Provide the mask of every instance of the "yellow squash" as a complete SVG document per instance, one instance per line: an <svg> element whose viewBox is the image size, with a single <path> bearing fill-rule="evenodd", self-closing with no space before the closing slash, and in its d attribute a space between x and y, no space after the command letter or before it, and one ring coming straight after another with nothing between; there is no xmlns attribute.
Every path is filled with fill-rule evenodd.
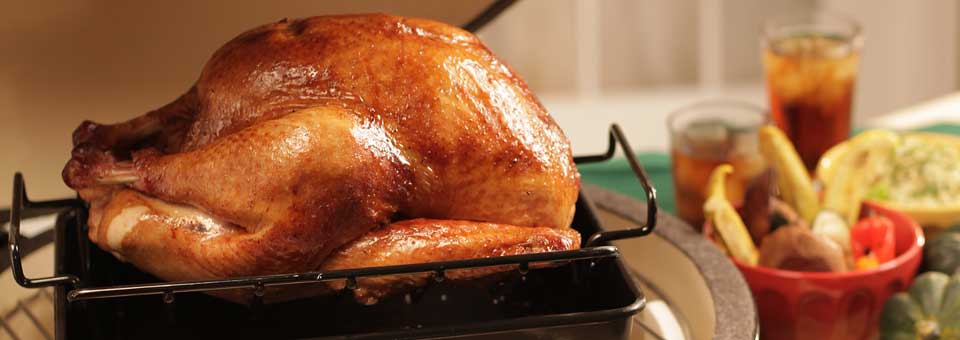
<svg viewBox="0 0 960 340"><path fill-rule="evenodd" d="M820 208L819 202L810 177L797 152L793 145L781 130L774 126L770 125L761 128L759 132L760 148L764 157L775 170L781 198L798 212L805 221L813 221Z"/></svg>
<svg viewBox="0 0 960 340"><path fill-rule="evenodd" d="M892 161L893 154L900 138L896 133L886 130L871 130L862 133L849 140L846 152L835 160L835 170L830 181L824 181L824 208L834 211L842 215L849 225L853 225L859 217L861 204L871 185L876 182L881 174L881 167Z"/></svg>

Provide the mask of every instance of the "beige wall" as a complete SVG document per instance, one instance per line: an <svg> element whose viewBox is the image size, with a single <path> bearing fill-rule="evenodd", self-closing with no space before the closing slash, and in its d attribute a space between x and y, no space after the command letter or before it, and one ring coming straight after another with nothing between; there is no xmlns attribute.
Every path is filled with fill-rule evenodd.
<svg viewBox="0 0 960 340"><path fill-rule="evenodd" d="M956 90L958 83L957 73L958 67L960 40L957 21L960 16L960 5L955 1L928 1L918 2L891 0L860 1L822 0L820 6L824 9L849 13L863 25L865 37L858 91L855 101L856 112L862 117L883 114L910 104L918 103Z"/></svg>
<svg viewBox="0 0 960 340"><path fill-rule="evenodd" d="M713 96L731 92L763 102L757 35L761 21L770 15L823 8L851 13L866 26L867 40L859 84L855 116L858 121L957 89L960 8L952 1L739 0L735 1L699 0L522 0L480 34L490 47L518 70L549 107L573 141L575 151L591 152L603 147L605 126L611 121L626 123L635 144L663 149L663 118L669 111L705 94ZM97 0L38 0L8 2L0 13L0 143L4 148L0 163L0 207L9 205L12 172L24 171L33 197L44 198L71 195L60 179L59 171L69 156L71 131L84 118L109 123L129 118L166 103L188 88L213 50L243 30L282 18L334 13L379 11L430 17L460 25L491 0L454 1L438 0L369 1L335 1L303 0L266 2L250 0L129 2ZM589 100L579 100L585 87L594 86Z"/></svg>
<svg viewBox="0 0 960 340"><path fill-rule="evenodd" d="M598 0L599 30L595 30L598 49L597 61L589 73L598 76L599 93L628 89L644 91L673 86L708 87L726 87L761 82L762 71L759 58L759 33L765 19L772 16L823 10L847 14L863 24L866 39L855 106L855 118L858 123L893 110L957 90L960 39L958 23L960 7L956 1L840 0L749 0L726 1L704 0ZM554 93L575 92L578 88L577 67L584 65L577 52L581 18L576 11L584 2L576 0L525 0L520 2L490 29L481 33L492 49L518 68L535 90ZM715 73L720 84L708 84L703 81L704 76Z"/></svg>
<svg viewBox="0 0 960 340"><path fill-rule="evenodd" d="M460 25L490 0L458 1L318 1L312 0L290 1L166 1L36 0L6 2L0 14L0 144L3 148L0 164L0 207L9 206L12 176L15 171L22 171L25 175L32 198L61 197L71 195L60 179L61 168L69 157L71 132L84 118L102 122L114 122L127 119L168 102L186 90L196 78L204 62L215 49L238 33L257 25L287 17L301 17L321 14L378 11L435 18Z"/></svg>

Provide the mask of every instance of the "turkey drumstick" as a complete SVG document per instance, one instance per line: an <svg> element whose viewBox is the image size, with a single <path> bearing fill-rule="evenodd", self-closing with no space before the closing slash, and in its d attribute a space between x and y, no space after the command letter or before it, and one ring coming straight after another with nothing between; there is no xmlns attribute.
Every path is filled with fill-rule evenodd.
<svg viewBox="0 0 960 340"><path fill-rule="evenodd" d="M126 153L135 145L151 137L156 138L154 145L163 149L168 152L176 152L187 126L194 118L196 103L196 95L195 88L192 89L173 102L158 109L125 122L109 125L102 125L89 121L84 121L73 133L72 138L74 147L85 144L96 149L120 153Z"/></svg>
<svg viewBox="0 0 960 340"><path fill-rule="evenodd" d="M131 172L137 180L127 185L141 192L168 202L175 202L201 208L210 214L252 233L265 232L287 249L279 253L258 249L265 262L284 264L295 268L298 261L307 261L302 268L314 268L332 250L378 226L387 224L407 191L404 184L410 182L399 158L381 155L371 147L389 148L391 144L384 133L368 132L373 128L360 125L356 116L339 108L317 107L260 123L192 151L162 156L152 149L134 152ZM252 274L265 271L251 263L246 271ZM272 255L284 257L266 261ZM83 177L79 174L69 178Z"/></svg>

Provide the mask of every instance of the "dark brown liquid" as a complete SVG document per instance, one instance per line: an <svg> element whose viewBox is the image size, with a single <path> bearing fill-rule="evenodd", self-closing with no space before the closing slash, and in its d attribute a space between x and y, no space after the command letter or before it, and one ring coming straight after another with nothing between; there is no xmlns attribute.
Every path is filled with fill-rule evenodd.
<svg viewBox="0 0 960 340"><path fill-rule="evenodd" d="M851 109L855 79L860 55L850 49L847 42L839 38L812 35L785 38L772 42L765 52L766 79L772 118L775 123L791 139L807 169L813 172L821 155L833 146L848 138L850 133Z"/></svg>
<svg viewBox="0 0 960 340"><path fill-rule="evenodd" d="M788 101L779 98L774 91L770 91L771 113L774 122L788 137L792 141L804 164L809 171L813 171L823 153L835 145L847 139L850 133L852 89L852 83L847 86L846 95L834 100L817 100L823 98L800 98Z"/></svg>
<svg viewBox="0 0 960 340"><path fill-rule="evenodd" d="M767 215L769 198L769 176L765 163L758 159L759 154L749 155L735 155L724 158L710 158L709 155L687 152L671 148L671 168L675 186L675 198L677 215L697 230L701 230L704 223L703 206L706 196L709 177L714 168L724 163L731 164L734 168L734 173L728 177L726 185L727 196L733 205L741 210L744 222L754 236L754 230L764 235L769 226Z"/></svg>

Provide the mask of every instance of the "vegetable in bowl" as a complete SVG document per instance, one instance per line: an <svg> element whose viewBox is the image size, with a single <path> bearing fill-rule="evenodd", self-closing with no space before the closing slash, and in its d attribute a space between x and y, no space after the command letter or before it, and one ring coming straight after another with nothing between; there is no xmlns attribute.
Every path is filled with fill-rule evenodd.
<svg viewBox="0 0 960 340"><path fill-rule="evenodd" d="M868 131L847 142L846 151L834 160L834 169L841 169L833 173L832 181L822 188L822 200L795 149L783 132L774 126L764 126L759 131L760 148L764 158L774 170L779 196L771 199L770 207L776 208L772 215L793 217L780 219L788 222L775 229L771 228L762 235L751 239L748 229L727 200L724 191L724 177L737 170L726 163L714 169L707 191L708 200L704 205L704 213L711 231L716 230L713 240L733 258L747 264L794 271L841 272L872 269L893 259L895 240L892 221L883 216L872 216L860 213L861 206L868 193L868 187L880 181L901 139L896 133L883 130Z"/></svg>

